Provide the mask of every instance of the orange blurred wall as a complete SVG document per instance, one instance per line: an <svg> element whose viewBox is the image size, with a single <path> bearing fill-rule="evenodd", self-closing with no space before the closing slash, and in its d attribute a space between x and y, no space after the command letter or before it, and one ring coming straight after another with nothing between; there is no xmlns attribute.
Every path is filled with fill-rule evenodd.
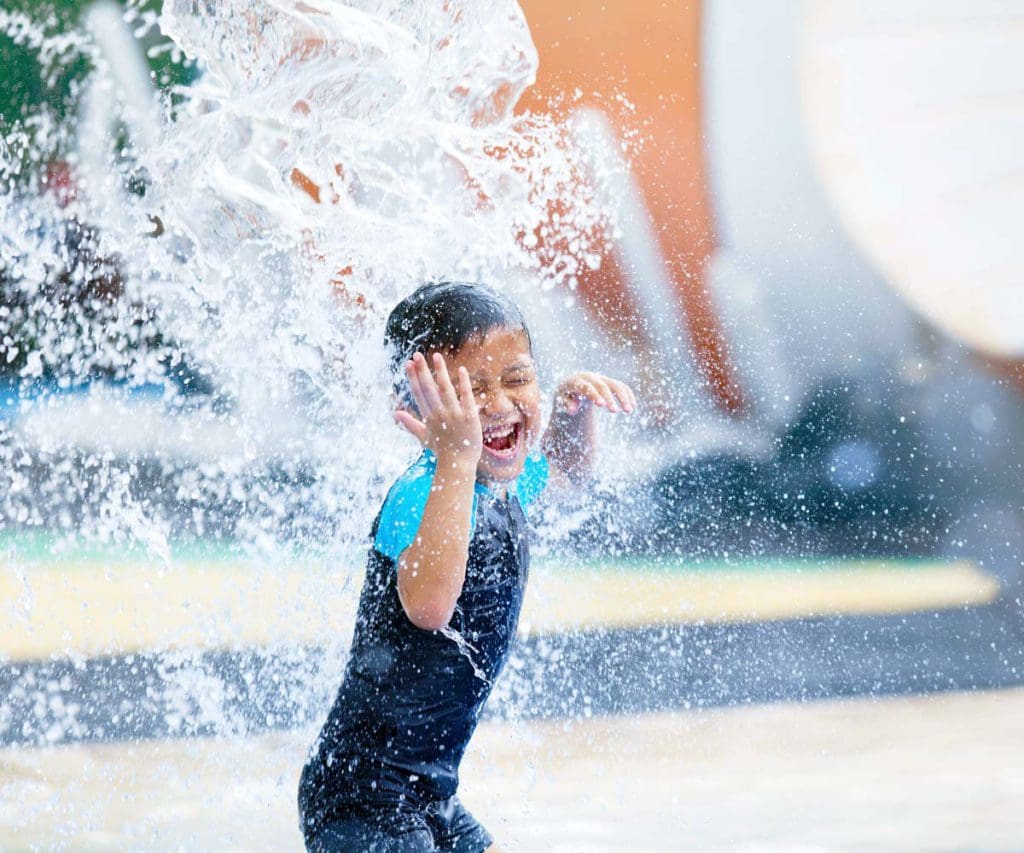
<svg viewBox="0 0 1024 853"><path fill-rule="evenodd" d="M743 398L728 359L721 330L705 282L706 263L715 246L715 232L707 185L702 127L700 66L701 4L681 4L640 0L521 0L540 59L538 81L519 104L519 109L553 113L563 119L579 107L602 111L628 149L633 176L648 211L677 304L665 309L680 313L697 363L721 408L734 412L743 409ZM587 308L609 334L639 349L641 357L666 361L645 329L630 288L637 275L629 259L608 245L600 270L584 272L579 285Z"/></svg>

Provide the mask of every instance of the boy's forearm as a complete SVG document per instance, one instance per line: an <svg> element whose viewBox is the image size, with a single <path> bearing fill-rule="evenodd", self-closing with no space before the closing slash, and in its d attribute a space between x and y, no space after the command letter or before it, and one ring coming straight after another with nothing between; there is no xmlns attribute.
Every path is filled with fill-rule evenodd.
<svg viewBox="0 0 1024 853"><path fill-rule="evenodd" d="M574 415L558 411L554 412L542 444L543 449L550 463L567 477L572 483L580 483L588 478L592 470L596 443L595 438L596 429L592 411L587 410Z"/></svg>
<svg viewBox="0 0 1024 853"><path fill-rule="evenodd" d="M585 371L570 375L561 382L555 397L555 406L543 445L550 463L567 479L576 485L589 478L593 466L596 431L593 406L611 413L630 413L635 410L637 402L632 390L622 382L600 374Z"/></svg>
<svg viewBox="0 0 1024 853"><path fill-rule="evenodd" d="M398 558L398 592L404 610L414 624L426 630L437 630L446 626L450 620L464 583L469 543L475 473L475 466L459 465L454 466L439 459L429 495L414 543Z"/></svg>

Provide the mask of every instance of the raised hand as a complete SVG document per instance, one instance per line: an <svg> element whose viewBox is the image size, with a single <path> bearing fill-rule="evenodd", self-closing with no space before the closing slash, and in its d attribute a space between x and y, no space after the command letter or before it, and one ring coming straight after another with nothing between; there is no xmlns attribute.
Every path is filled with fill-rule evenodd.
<svg viewBox="0 0 1024 853"><path fill-rule="evenodd" d="M595 407L614 413L632 413L637 407L636 397L628 386L617 380L593 372L581 372L568 377L560 383L555 398L554 409L542 445L558 478L567 480L571 483L580 484L589 476L593 463L596 427L594 415Z"/></svg>
<svg viewBox="0 0 1024 853"><path fill-rule="evenodd" d="M416 418L410 411L400 410L395 413L394 418L425 447L433 451L441 464L472 466L474 472L482 452L482 431L477 407L468 373L464 367L458 369L459 393L452 382L444 359L440 353L433 354L433 374L424 355L417 353L406 365L406 375L421 418Z"/></svg>
<svg viewBox="0 0 1024 853"><path fill-rule="evenodd" d="M414 625L425 630L440 630L450 622L464 583L472 521L474 484L483 446L481 424L468 373L464 366L458 369L459 394L452 382L444 359L439 353L432 356L433 372L422 354L417 353L406 365L406 375L421 418L404 409L396 412L395 419L427 448L436 454L437 465L415 540L399 557L397 590L402 607Z"/></svg>
<svg viewBox="0 0 1024 853"><path fill-rule="evenodd" d="M635 410L637 402L632 390L625 384L617 380L592 372L581 372L569 376L560 383L555 399L555 412L575 416L586 408L589 403L613 413L623 412L628 414Z"/></svg>

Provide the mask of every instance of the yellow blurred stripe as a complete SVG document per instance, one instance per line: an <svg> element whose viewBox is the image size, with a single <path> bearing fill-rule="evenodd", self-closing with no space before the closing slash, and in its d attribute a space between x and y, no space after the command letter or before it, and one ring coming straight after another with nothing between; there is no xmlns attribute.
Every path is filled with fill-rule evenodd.
<svg viewBox="0 0 1024 853"><path fill-rule="evenodd" d="M521 627L538 633L598 626L625 627L665 623L708 623L762 621L830 614L884 614L989 603L998 595L998 582L969 562L923 564L865 561L851 563L839 562L827 568L806 567L780 569L722 568L684 572L667 570L639 572L634 569L594 568L538 573L533 577Z"/></svg>
<svg viewBox="0 0 1024 853"><path fill-rule="evenodd" d="M362 572L298 564L259 569L243 562L184 562L165 569L139 561L112 563L84 560L22 565L0 563L0 659L23 660L188 648L234 648L299 643L347 643L350 639ZM879 614L987 603L998 594L998 582L969 562L913 564L841 561L828 567L679 569L603 566L536 565L533 569L520 627L530 633L671 623L758 621L821 614Z"/></svg>
<svg viewBox="0 0 1024 853"><path fill-rule="evenodd" d="M187 563L164 569L140 562L113 564L87 562L53 567L26 567L18 574L0 569L0 617L7 627L0 639L0 657L19 660L71 655L119 654L150 649L233 648L280 643L346 641L350 640L360 579L354 575L346 589L344 571L331 572L309 566L288 566L281 569L258 569L243 563Z"/></svg>

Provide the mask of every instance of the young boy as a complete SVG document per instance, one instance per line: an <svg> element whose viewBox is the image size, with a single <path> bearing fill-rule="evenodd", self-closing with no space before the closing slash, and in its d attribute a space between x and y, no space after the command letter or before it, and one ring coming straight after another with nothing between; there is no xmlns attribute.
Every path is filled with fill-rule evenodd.
<svg viewBox="0 0 1024 853"><path fill-rule="evenodd" d="M443 283L422 286L394 309L385 328L400 405L394 419L421 442L423 454L392 487L372 527L372 544L346 675L300 781L299 808L307 848L318 851L497 851L492 838L456 798L459 764L515 634L530 561L525 512L551 478L577 482L588 472L593 435L593 405L615 412L632 412L637 402L628 386L594 373L579 373L561 382L541 453L530 453L541 429L540 396L529 333L517 306L490 288L473 284Z"/></svg>

